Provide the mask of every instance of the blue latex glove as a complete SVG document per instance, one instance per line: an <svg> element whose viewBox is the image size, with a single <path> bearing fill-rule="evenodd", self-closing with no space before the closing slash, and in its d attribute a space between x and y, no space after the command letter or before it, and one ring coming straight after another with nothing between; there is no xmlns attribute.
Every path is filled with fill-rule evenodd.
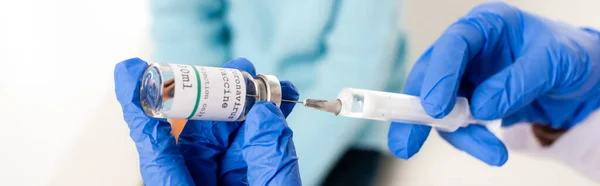
<svg viewBox="0 0 600 186"><path fill-rule="evenodd" d="M456 95L467 97L470 101L470 110L475 118L484 120L501 119L504 127L520 122L537 122L550 124L552 127L568 129L583 119L599 105L600 94L600 34L590 29L582 29L536 16L503 3L485 3L476 7L465 16L450 26L441 36L418 60L409 75L404 93L420 96L422 105L428 114L436 118L441 118L448 114L454 106ZM450 133L440 132L441 137L457 148L493 166L501 166L507 161L508 157L506 146L484 126L472 125ZM393 123L388 134L388 146L397 157L408 159L420 150L430 131L430 127L400 123Z"/></svg>
<svg viewBox="0 0 600 186"><path fill-rule="evenodd" d="M140 78L148 64L140 59L134 58L117 64L115 70L115 92L124 112L124 118L130 129L130 136L134 140L139 154L141 171L144 182L148 185L285 185L301 185L295 149L292 140L292 131L288 127L285 119L294 107L294 103L282 103L281 110L271 103L267 102L260 102L253 106L244 122L188 121L179 137L178 145L170 133L171 129L170 124L165 120L152 119L145 115L140 105L139 90ZM237 59L226 64L225 67L239 69L255 75L254 66L248 61L244 59ZM283 99L298 100L299 94L290 82L284 81L280 83L283 91Z"/></svg>

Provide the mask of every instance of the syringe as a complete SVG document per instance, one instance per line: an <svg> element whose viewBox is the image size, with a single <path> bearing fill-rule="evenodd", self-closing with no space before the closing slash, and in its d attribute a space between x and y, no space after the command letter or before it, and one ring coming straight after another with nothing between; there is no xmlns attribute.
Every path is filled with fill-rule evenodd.
<svg viewBox="0 0 600 186"><path fill-rule="evenodd" d="M428 125L443 131L451 132L456 130L460 127L466 126L470 124L488 124L494 121L482 121L474 119L470 113L468 99L461 97L457 98L454 108L448 115L441 119L437 119L433 118L427 114L421 105L419 97L403 94L351 88L346 88L341 90L336 100L323 100L309 99L299 102L305 106L332 113L337 115L355 118L385 121L393 121L410 123Z"/></svg>

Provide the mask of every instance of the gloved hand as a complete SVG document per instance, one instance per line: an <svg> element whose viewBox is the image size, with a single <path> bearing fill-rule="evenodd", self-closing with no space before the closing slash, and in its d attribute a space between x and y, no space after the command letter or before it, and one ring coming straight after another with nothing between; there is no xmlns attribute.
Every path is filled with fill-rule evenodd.
<svg viewBox="0 0 600 186"><path fill-rule="evenodd" d="M170 124L165 120L153 119L146 116L140 105L139 90L140 78L148 64L140 59L134 58L117 64L115 70L115 92L124 112L124 118L130 129L130 136L134 141L139 154L141 174L146 185L287 185L301 185L296 154L292 138L292 132L288 127L285 119L294 107L294 103L282 103L281 110L271 103L267 102L260 102L253 106L247 115L247 119L243 122L188 121L179 137L178 145L170 133L171 129ZM225 64L225 67L241 69L255 76L254 66L248 61L244 59L238 59ZM283 94L283 99L297 100L299 95L294 86L288 81L281 82Z"/></svg>
<svg viewBox="0 0 600 186"><path fill-rule="evenodd" d="M536 122L545 123L555 128L568 129L582 120L599 105L600 94L600 34L590 29L579 28L533 15L503 3L496 2L483 4L475 8L448 28L441 36L418 60L409 75L404 93L421 96L421 104L429 115L435 118L441 118L447 115L454 106L456 95L469 98L471 112L476 119L489 120L502 118L502 126L508 126L520 122L531 123ZM439 132L441 137L457 148L493 166L501 166L507 161L508 157L506 146L484 126L472 125L451 133ZM400 123L393 123L390 128L388 146L397 157L408 159L420 150L430 131L430 127Z"/></svg>

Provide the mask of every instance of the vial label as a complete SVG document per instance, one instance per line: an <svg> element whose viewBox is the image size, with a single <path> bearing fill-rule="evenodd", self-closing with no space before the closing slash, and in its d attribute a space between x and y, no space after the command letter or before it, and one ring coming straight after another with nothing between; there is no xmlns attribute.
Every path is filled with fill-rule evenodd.
<svg viewBox="0 0 600 186"><path fill-rule="evenodd" d="M193 120L207 120L230 121L236 121L240 116L244 109L246 98L246 85L241 70L232 69L186 65L170 64L173 70L175 83L175 91L172 106L168 117L173 118L187 118Z"/></svg>

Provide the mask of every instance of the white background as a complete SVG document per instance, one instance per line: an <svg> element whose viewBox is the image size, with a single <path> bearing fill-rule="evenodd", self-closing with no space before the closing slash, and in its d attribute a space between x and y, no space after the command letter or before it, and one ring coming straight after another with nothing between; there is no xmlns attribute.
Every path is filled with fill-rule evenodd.
<svg viewBox="0 0 600 186"><path fill-rule="evenodd" d="M113 91L113 68L116 63L130 57L149 57L150 48L147 33L148 15L147 2L142 0L2 0L0 6L0 113L2 118L0 131L0 185L141 185L135 148L128 135L128 130L121 118L121 112ZM421 153L409 161L394 160L382 177L382 184L409 185L503 185L594 185L590 180L557 163L513 153L505 167L499 168L488 167L463 153L455 150L433 133ZM445 27L481 0L408 0L403 7L403 22L409 34L410 61L414 61L423 50L443 31ZM600 1L590 0L551 1L535 0L512 0L511 3L517 4L524 9L579 25L590 25L600 29Z"/></svg>
<svg viewBox="0 0 600 186"><path fill-rule="evenodd" d="M146 25L149 21L145 0L17 0L13 1L1 0L0 5L0 104L1 123L0 148L0 185L141 185L135 148L129 137L127 125L123 122L121 112L114 93L113 70L116 63L127 58L142 55L144 42L147 42Z"/></svg>

